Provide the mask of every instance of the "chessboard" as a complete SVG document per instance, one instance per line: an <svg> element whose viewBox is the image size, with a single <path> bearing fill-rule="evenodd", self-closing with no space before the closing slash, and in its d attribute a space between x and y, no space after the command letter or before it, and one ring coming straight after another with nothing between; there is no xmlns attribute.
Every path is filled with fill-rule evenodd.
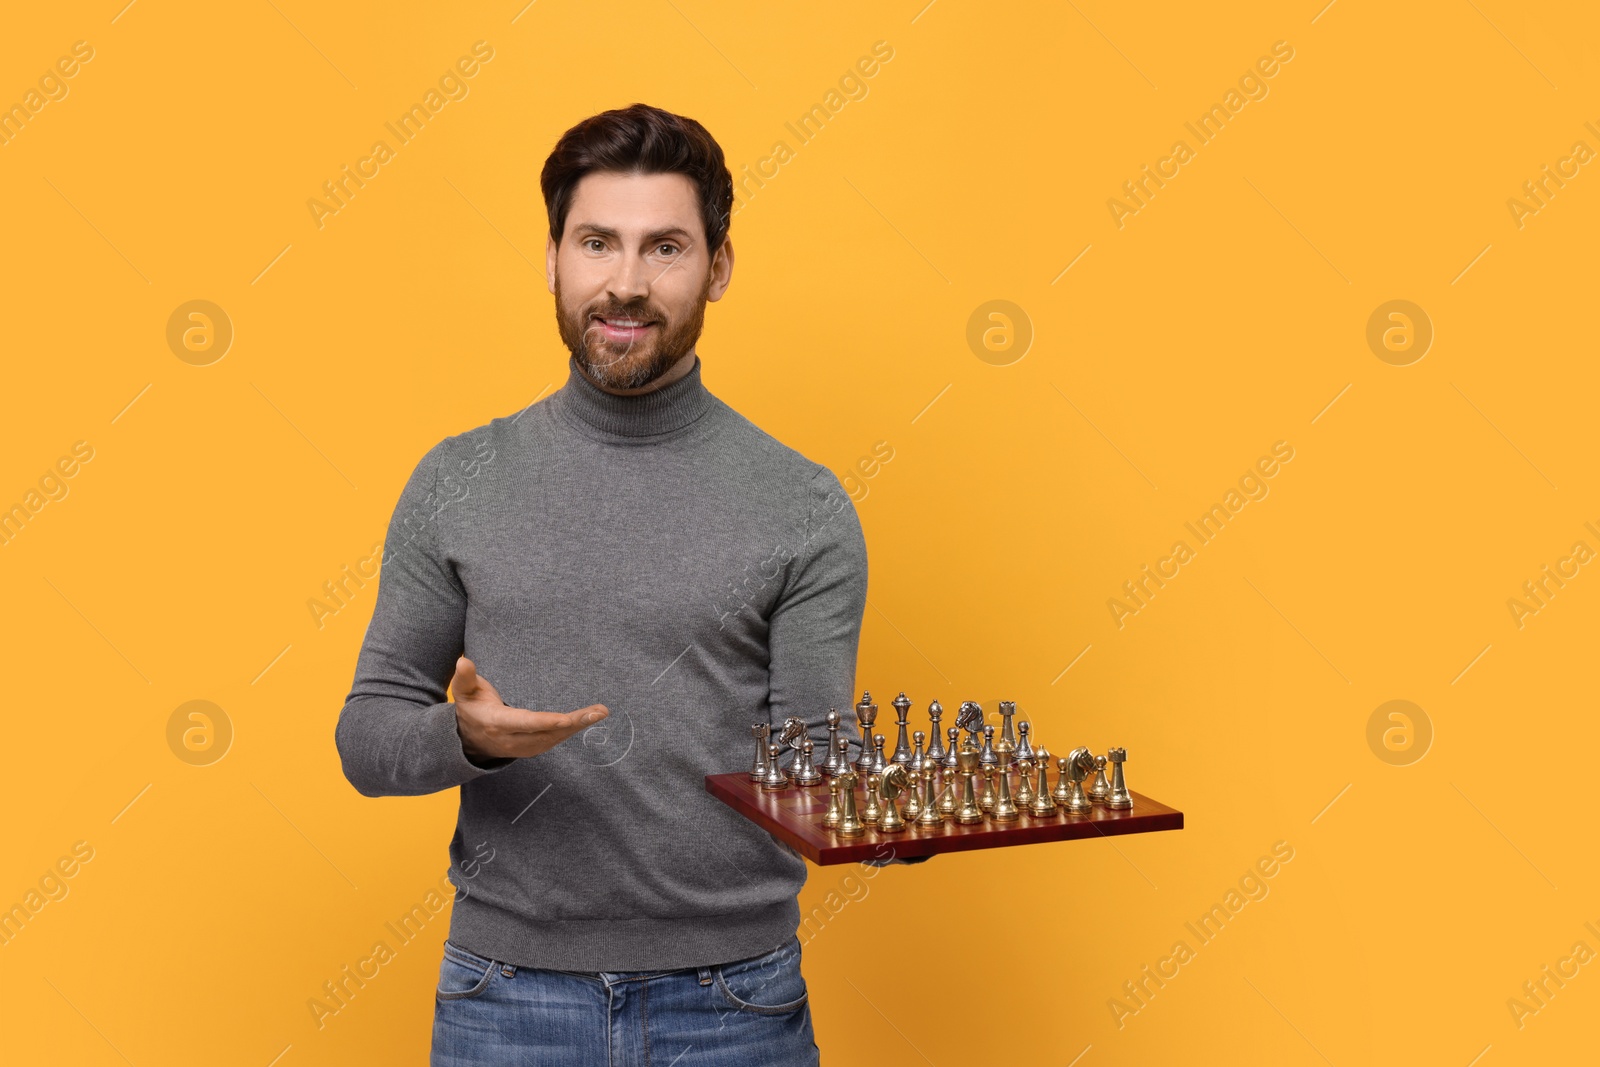
<svg viewBox="0 0 1600 1067"><path fill-rule="evenodd" d="M830 804L827 786L766 788L741 771L706 776L705 790L819 866L893 857L905 858L990 848L1183 829L1183 813L1131 790L1132 807L1121 811L1096 804L1088 814L1021 815L1016 821L961 824L947 818L937 827L908 826L896 832L884 832L869 824L860 836L844 837L821 823Z"/></svg>

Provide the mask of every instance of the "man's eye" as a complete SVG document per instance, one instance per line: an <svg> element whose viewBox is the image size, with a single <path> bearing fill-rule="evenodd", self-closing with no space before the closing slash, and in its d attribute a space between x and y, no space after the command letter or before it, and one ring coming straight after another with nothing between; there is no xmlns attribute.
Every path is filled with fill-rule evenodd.
<svg viewBox="0 0 1600 1067"><path fill-rule="evenodd" d="M585 241L585 247L593 251L598 251L603 250L603 242L597 238L590 238ZM594 246L600 246L598 249Z"/></svg>
<svg viewBox="0 0 1600 1067"><path fill-rule="evenodd" d="M664 249L669 250L676 251L676 246L670 243L665 243L657 247L659 251Z"/></svg>

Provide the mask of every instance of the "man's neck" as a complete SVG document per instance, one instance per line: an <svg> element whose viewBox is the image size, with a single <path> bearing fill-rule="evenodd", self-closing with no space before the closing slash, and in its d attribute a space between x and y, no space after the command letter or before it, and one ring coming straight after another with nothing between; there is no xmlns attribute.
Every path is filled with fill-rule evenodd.
<svg viewBox="0 0 1600 1067"><path fill-rule="evenodd" d="M664 373L642 387L627 389L614 388L598 381L578 362L578 369L582 376L597 388L609 394L621 396L634 396L648 394L666 386L686 375L694 366L696 358L696 350L692 349L682 357Z"/></svg>

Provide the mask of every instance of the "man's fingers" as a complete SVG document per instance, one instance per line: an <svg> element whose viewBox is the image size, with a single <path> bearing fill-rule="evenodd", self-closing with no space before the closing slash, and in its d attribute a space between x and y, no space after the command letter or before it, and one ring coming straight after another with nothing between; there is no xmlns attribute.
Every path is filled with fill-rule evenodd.
<svg viewBox="0 0 1600 1067"><path fill-rule="evenodd" d="M535 711L508 707L502 712L500 725L510 734L543 735L558 734L569 735L604 719L610 712L602 705L592 705L569 713Z"/></svg>

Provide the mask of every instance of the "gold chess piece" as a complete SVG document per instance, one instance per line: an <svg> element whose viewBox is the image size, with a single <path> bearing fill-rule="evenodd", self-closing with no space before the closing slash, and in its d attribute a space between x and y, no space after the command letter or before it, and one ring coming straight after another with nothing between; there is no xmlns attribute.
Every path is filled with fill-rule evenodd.
<svg viewBox="0 0 1600 1067"><path fill-rule="evenodd" d="M1006 766L1000 766L997 775L999 788L990 817L997 822L1017 821L1020 811L1013 798L1010 786L1010 773Z"/></svg>
<svg viewBox="0 0 1600 1067"><path fill-rule="evenodd" d="M984 786L981 794L978 799L978 807L985 813L993 813L996 795L994 781L997 765L981 765L981 772L984 778Z"/></svg>
<svg viewBox="0 0 1600 1067"><path fill-rule="evenodd" d="M920 771L906 764L907 777L906 794L906 800L901 813L908 824L914 823L920 816L923 805Z"/></svg>
<svg viewBox="0 0 1600 1067"><path fill-rule="evenodd" d="M842 804L839 824L834 829L839 835L849 837L862 835L866 827L858 816L855 795L855 786L859 776L852 766L837 778Z"/></svg>
<svg viewBox="0 0 1600 1067"><path fill-rule="evenodd" d="M834 829L839 826L842 814L839 793L839 782L837 778L828 779L829 798L828 807L821 824L827 828Z"/></svg>
<svg viewBox="0 0 1600 1067"><path fill-rule="evenodd" d="M942 790L937 805L941 817L953 817L958 805L957 796L958 784L957 786L958 771L951 769L944 769L941 775L942 783ZM952 747L951 752L957 752L956 748Z"/></svg>
<svg viewBox="0 0 1600 1067"><path fill-rule="evenodd" d="M1068 814L1087 814L1091 812L1092 805L1083 789L1083 782L1094 770L1094 757L1086 747L1079 747L1071 752L1065 762L1070 776L1069 795L1063 807Z"/></svg>
<svg viewBox="0 0 1600 1067"><path fill-rule="evenodd" d="M1053 799L1058 806L1064 806L1071 797L1068 769L1069 761L1065 756L1057 760L1058 777L1056 786L1051 793Z"/></svg>
<svg viewBox="0 0 1600 1067"><path fill-rule="evenodd" d="M1030 814L1037 817L1049 817L1057 814L1057 806L1048 786L1048 774L1050 755L1047 749L1041 747L1036 752L1038 767L1038 783L1028 807Z"/></svg>
<svg viewBox="0 0 1600 1067"><path fill-rule="evenodd" d="M1092 804L1105 806L1110 796L1111 788L1105 774L1106 756L1094 756L1095 772L1092 781L1085 791Z"/></svg>
<svg viewBox="0 0 1600 1067"><path fill-rule="evenodd" d="M898 809L896 799L906 787L908 777L904 764L891 762L879 778L879 790L883 804L883 809L877 823L879 832L890 833L903 831L908 824Z"/></svg>
<svg viewBox="0 0 1600 1067"><path fill-rule="evenodd" d="M1117 747L1108 750L1105 758L1112 764L1113 770L1107 802L1108 809L1125 810L1133 807L1132 795L1127 788L1123 766L1127 758L1125 748Z"/></svg>
<svg viewBox="0 0 1600 1067"><path fill-rule="evenodd" d="M1034 759L1030 758L1017 760L1015 764L1019 777L1018 787L1015 793L1015 801L1019 809L1024 811L1029 810L1034 794L1032 780ZM1020 724L1025 727L1027 723Z"/></svg>
<svg viewBox="0 0 1600 1067"><path fill-rule="evenodd" d="M866 802L860 813L861 821L867 825L877 825L883 813L883 808L879 800L879 789L881 782L881 776L876 773L872 773L867 776L865 790Z"/></svg>
<svg viewBox="0 0 1600 1067"><path fill-rule="evenodd" d="M978 772L980 753L976 745L968 737L963 743L958 755L958 766L963 779L961 800L954 813L955 822L962 824L974 824L983 822L984 814L977 804L975 796L974 780Z"/></svg>
<svg viewBox="0 0 1600 1067"><path fill-rule="evenodd" d="M923 828L936 828L942 826L944 816L939 803L935 797L935 772L931 763L925 763L921 776L925 794L920 812L916 819L916 826Z"/></svg>

